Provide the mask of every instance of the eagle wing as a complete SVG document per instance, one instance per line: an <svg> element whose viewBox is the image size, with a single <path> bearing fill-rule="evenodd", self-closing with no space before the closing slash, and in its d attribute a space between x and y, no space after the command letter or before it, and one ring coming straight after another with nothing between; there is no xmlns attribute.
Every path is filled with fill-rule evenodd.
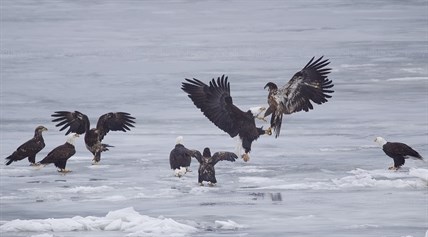
<svg viewBox="0 0 428 237"><path fill-rule="evenodd" d="M330 63L328 59L322 60L323 56L314 61L314 56L304 68L295 74L284 87L280 89L278 96L282 97L281 102L283 109L283 113L288 114L294 113L302 110L307 111L313 109L311 101L317 104L321 104L327 102L327 99L332 97L328 94L335 92L329 89L334 86L331 81L327 77L331 70L331 68L324 68Z"/></svg>
<svg viewBox="0 0 428 237"><path fill-rule="evenodd" d="M331 95L329 95L335 91L329 90L335 85L327 78L332 68L325 68L330 62L322 57L321 57L314 61L314 56L306 65L303 69L296 73L293 76L284 87L280 88L274 96L275 101L278 106L275 112L272 116L274 116L271 121L274 121L272 125L277 137L279 136L282 120L282 114L290 114L304 110L306 112L314 108L311 101L317 104L321 104L327 102Z"/></svg>
<svg viewBox="0 0 428 237"><path fill-rule="evenodd" d="M214 166L217 162L225 160L228 161L234 162L238 157L235 153L231 152L220 151L213 154L212 158L213 162L213 164Z"/></svg>
<svg viewBox="0 0 428 237"><path fill-rule="evenodd" d="M210 81L209 86L197 79L186 79L187 82L182 82L182 90L186 92L197 108L201 110L205 116L219 128L230 135L231 137L235 137L238 134L243 122L247 121L252 122L245 113L233 104L230 94L230 83L227 81L228 77L224 75L222 77L218 77L217 80L213 79Z"/></svg>
<svg viewBox="0 0 428 237"><path fill-rule="evenodd" d="M57 127L64 126L59 130L62 131L67 128L69 128L65 135L67 135L72 132L78 134L82 134L89 130L90 124L88 117L84 114L78 111L71 112L67 111L56 111L55 113L50 116L54 117L56 118L51 121L54 122L58 122L60 123L56 124Z"/></svg>
<svg viewBox="0 0 428 237"><path fill-rule="evenodd" d="M103 139L106 134L110 131L121 131L125 132L130 130L130 127L134 127L135 119L136 118L132 117L129 113L123 112L111 112L103 115L99 117L97 124L97 127L96 127L99 132L100 141Z"/></svg>
<svg viewBox="0 0 428 237"><path fill-rule="evenodd" d="M202 154L197 150L191 150L192 154L191 156L197 159L197 161L201 164L203 163L202 158Z"/></svg>

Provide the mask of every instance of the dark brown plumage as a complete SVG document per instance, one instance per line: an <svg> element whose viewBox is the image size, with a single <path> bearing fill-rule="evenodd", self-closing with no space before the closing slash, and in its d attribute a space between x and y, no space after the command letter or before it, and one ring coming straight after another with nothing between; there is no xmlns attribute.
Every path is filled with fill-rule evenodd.
<svg viewBox="0 0 428 237"><path fill-rule="evenodd" d="M301 111L308 111L314 108L311 101L317 104L321 104L327 102L334 90L329 90L334 86L331 81L327 77L331 70L330 68L325 68L330 62L322 57L314 61L314 56L306 65L303 69L298 72L289 80L287 84L280 88L274 83L270 82L266 84L264 88L269 90L268 99L269 108L266 111L264 117L268 116L272 114L270 122L275 134L275 138L279 136L281 127L283 114L290 114Z"/></svg>
<svg viewBox="0 0 428 237"><path fill-rule="evenodd" d="M176 144L174 148L171 150L169 158L170 164L170 168L174 170L176 175L176 176L180 177L190 170L189 169L191 162L191 158L196 156L195 155L195 151L187 149L182 143L183 138L184 137L180 136L176 138ZM181 170L184 169L184 171Z"/></svg>
<svg viewBox="0 0 428 237"><path fill-rule="evenodd" d="M35 163L36 154L42 150L45 146L44 140L42 134L43 131L47 131L47 128L43 126L38 126L35 130L34 137L26 142L20 146L9 156L5 158L6 160L6 165L10 165L13 161L14 162L24 159L28 157L28 160L33 166Z"/></svg>
<svg viewBox="0 0 428 237"><path fill-rule="evenodd" d="M212 79L208 85L197 79L186 79L187 82L182 82L182 90L186 92L197 108L199 108L207 118L219 128L230 135L232 137L239 135L239 137L242 141L242 146L245 150L245 154L243 154L244 161L248 161L251 149L251 145L254 140L258 139L260 135L268 133L262 127L258 128L255 123L255 116L251 110L244 112L234 105L230 93L230 87L227 76L223 75L222 77L218 77L217 80Z"/></svg>
<svg viewBox="0 0 428 237"><path fill-rule="evenodd" d="M215 175L215 170L214 166L220 161L229 161L234 162L238 157L235 153L222 151L214 153L211 157L211 154L209 147L205 148L202 155L199 151L194 151L196 156L195 157L198 161L200 165L198 171L198 183L203 186L203 181L209 182L213 185L217 183L217 181Z"/></svg>
<svg viewBox="0 0 428 237"><path fill-rule="evenodd" d="M52 163L58 168L58 172L70 172L70 170L67 170L66 167L67 160L75 154L76 152L75 148L74 143L75 138L79 137L79 135L75 133L71 133L73 134L70 134L67 140L64 144L57 147L50 151L46 157L36 164L41 165L47 165Z"/></svg>
<svg viewBox="0 0 428 237"><path fill-rule="evenodd" d="M390 157L394 160L394 164L391 168L390 166L389 169L397 170L398 169L403 165L405 164L405 159L410 158L418 159L423 161L423 157L416 151L412 148L406 144L398 142L387 142L384 138L380 137L376 137L375 142L379 144L384 152Z"/></svg>
<svg viewBox="0 0 428 237"><path fill-rule="evenodd" d="M110 145L101 143L105 135L110 131L121 131L125 132L130 130L131 127L134 127L135 119L129 113L123 112L113 112L107 113L99 117L96 128L90 129L90 123L88 117L84 114L78 111L71 112L65 111L58 111L51 115L56 118L52 122L58 122L57 127L64 126L59 130L62 131L67 128L68 128L66 135L72 132L79 134L86 133L84 138L87 149L94 155L93 162L98 163L101 158L101 152L107 151Z"/></svg>

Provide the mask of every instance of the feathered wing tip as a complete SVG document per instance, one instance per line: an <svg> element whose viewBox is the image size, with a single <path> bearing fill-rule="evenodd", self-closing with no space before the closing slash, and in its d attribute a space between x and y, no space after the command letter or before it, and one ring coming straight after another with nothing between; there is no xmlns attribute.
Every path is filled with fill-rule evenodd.
<svg viewBox="0 0 428 237"><path fill-rule="evenodd" d="M68 134L73 132L74 133L82 134L89 130L89 126L90 126L88 117L84 114L78 111L71 112L67 111L56 111L56 112L50 116L56 118L51 121L53 122L57 122L59 123L54 126L58 127L62 127L60 129L60 131L66 130L65 129L69 128L66 133L65 135L69 135Z"/></svg>
<svg viewBox="0 0 428 237"><path fill-rule="evenodd" d="M5 164L7 166L14 162L13 155L11 155L5 158L6 159Z"/></svg>

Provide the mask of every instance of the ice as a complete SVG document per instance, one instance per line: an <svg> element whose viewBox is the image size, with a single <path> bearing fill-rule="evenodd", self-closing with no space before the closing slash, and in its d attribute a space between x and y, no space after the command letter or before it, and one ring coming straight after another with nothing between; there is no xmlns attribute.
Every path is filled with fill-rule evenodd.
<svg viewBox="0 0 428 237"><path fill-rule="evenodd" d="M223 221L216 220L215 223L216 228L226 230L235 230L245 228L245 226L243 225L241 225L231 220Z"/></svg>
<svg viewBox="0 0 428 237"><path fill-rule="evenodd" d="M46 147L37 155L37 162L66 140L64 131L55 126L50 115L58 110L81 111L89 116L91 127L96 127L98 117L108 112L125 111L136 117L136 126L128 132L110 131L102 142L115 146L102 155L100 163L92 166L93 155L86 149L83 135L76 140L76 154L67 161L68 174L59 174L53 165L40 169L30 167L27 159L0 167L0 235L10 237L47 236L64 237L163 236L305 236L309 237L328 236L424 236L427 232L427 162L408 159L399 171L387 170L393 161L372 141L378 136L410 145L424 157L428 157L428 102L427 35L428 7L425 0L395 1L342 1L338 0L268 1L131 1L40 1L1 1L0 98L0 157L5 158L32 136L36 126L43 125L50 129L44 133ZM189 171L179 179L170 168L168 158L177 136L184 136L186 147L201 151L207 146L213 151L234 151L237 140L220 130L203 115L180 88L184 78L197 78L205 82L224 74L229 77L233 102L242 110L267 104L267 91L262 88L270 81L282 86L313 57L329 58L334 92L327 103L314 106L314 110L284 116L280 137L264 136L253 142L250 161L220 162L215 166L217 183L214 187L198 185L198 162L193 158ZM269 127L269 117L267 122L256 120L257 126ZM14 232L5 231L13 224Z"/></svg>
<svg viewBox="0 0 428 237"><path fill-rule="evenodd" d="M0 229L3 233L8 232L44 232L48 231L57 232L82 231L98 231L102 230L107 231L118 231L126 233L126 236L184 236L198 231L195 227L180 223L168 218L155 218L140 214L131 207L126 208L114 211L110 211L105 217L95 217L91 216L85 217L76 216L71 218L66 218L54 219L54 218L34 220L13 220L2 225Z"/></svg>

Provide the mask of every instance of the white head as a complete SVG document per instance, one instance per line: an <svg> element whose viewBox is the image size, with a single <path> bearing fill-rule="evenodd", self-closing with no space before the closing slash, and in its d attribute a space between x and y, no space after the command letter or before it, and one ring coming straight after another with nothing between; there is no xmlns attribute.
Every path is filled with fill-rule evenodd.
<svg viewBox="0 0 428 237"><path fill-rule="evenodd" d="M382 137L376 137L374 141L379 145L381 146L381 147L387 143L387 141Z"/></svg>
<svg viewBox="0 0 428 237"><path fill-rule="evenodd" d="M253 115L254 117L258 117L267 109L264 107L259 106L257 107L252 107L249 109Z"/></svg>
<svg viewBox="0 0 428 237"><path fill-rule="evenodd" d="M68 137L67 139L67 143L72 144L70 145L74 145L75 139L79 137L79 134L75 133L71 133Z"/></svg>
<svg viewBox="0 0 428 237"><path fill-rule="evenodd" d="M178 136L176 139L176 144L182 144L183 142L183 137L182 136Z"/></svg>

